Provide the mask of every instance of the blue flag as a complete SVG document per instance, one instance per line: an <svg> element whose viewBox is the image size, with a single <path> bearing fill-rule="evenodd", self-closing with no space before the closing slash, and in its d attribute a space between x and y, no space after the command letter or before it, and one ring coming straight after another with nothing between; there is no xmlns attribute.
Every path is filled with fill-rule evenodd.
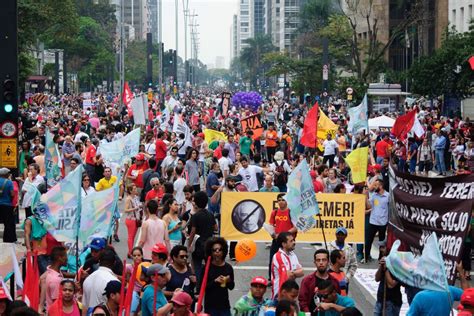
<svg viewBox="0 0 474 316"><path fill-rule="evenodd" d="M99 148L102 156L107 166L111 166L115 164L122 168L124 161L135 156L139 152L140 138L140 129L138 128L132 131L122 138L112 142L108 143L101 144Z"/></svg>
<svg viewBox="0 0 474 316"><path fill-rule="evenodd" d="M438 240L434 231L427 239L421 256L416 257L410 252L402 252L398 251L400 244L399 240L395 241L389 254L386 258L386 265L392 275L402 283L418 288L437 291L448 291L448 285L445 265L439 247Z"/></svg>
<svg viewBox="0 0 474 316"><path fill-rule="evenodd" d="M347 109L350 117L350 120L348 124L348 131L353 135L358 134L356 133L364 129L367 134L368 130L369 130L368 125L368 106L367 93L363 99L361 104L355 107Z"/></svg>
<svg viewBox="0 0 474 316"><path fill-rule="evenodd" d="M57 144L54 142L52 134L47 127L46 131L45 142L45 164L47 184L49 188L53 186L61 179L61 175L62 161L59 152Z"/></svg>
<svg viewBox="0 0 474 316"><path fill-rule="evenodd" d="M319 207L317 201L312 180L306 160L303 160L291 173L289 176L287 185L288 191L285 198L288 203L288 209L289 207L292 222L297 229L304 232L314 227L316 223L315 215L319 214Z"/></svg>

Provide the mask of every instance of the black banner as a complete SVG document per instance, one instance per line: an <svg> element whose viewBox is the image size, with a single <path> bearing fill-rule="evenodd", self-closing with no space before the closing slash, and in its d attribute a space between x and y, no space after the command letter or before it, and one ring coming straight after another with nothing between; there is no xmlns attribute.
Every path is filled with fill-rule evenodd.
<svg viewBox="0 0 474 316"><path fill-rule="evenodd" d="M460 260L464 241L470 225L471 214L473 206L474 186L474 175L463 175L440 178L433 178L421 177L399 172L392 166L390 171L391 205L390 224L397 239L401 240L414 254L419 254L423 248L425 242L432 232L436 233L446 267L446 272L450 285L455 283L456 263Z"/></svg>

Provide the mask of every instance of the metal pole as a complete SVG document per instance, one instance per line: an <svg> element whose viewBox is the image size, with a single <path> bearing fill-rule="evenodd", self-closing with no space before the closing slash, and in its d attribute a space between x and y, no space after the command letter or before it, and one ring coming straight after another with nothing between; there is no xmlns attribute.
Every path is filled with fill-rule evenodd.
<svg viewBox="0 0 474 316"><path fill-rule="evenodd" d="M120 96L119 100L120 104L120 110L122 110L123 104L122 98L123 94L124 84L124 50L125 52L124 46L125 48L124 42L125 38L124 37L124 1L126 0L121 0L120 4L121 6L120 30L120 58L119 62L120 66L119 68L120 76Z"/></svg>
<svg viewBox="0 0 474 316"><path fill-rule="evenodd" d="M158 85L159 83L160 94L161 94L163 82L163 56L162 47L162 25L163 27L162 18L162 0L158 0L158 11L159 18L158 16L159 24L158 36L159 48L159 62L158 60L159 66L159 77L158 75L159 80Z"/></svg>
<svg viewBox="0 0 474 316"><path fill-rule="evenodd" d="M178 48L178 39L179 39L178 35L179 31L178 20L178 0L175 0L175 32L176 50L176 54L179 55Z"/></svg>

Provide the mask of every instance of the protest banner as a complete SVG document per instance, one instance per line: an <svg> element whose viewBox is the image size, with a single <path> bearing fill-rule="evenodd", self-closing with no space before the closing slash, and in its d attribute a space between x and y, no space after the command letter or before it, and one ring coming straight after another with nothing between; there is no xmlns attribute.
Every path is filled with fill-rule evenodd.
<svg viewBox="0 0 474 316"><path fill-rule="evenodd" d="M246 133L247 129L251 129L253 132L253 139L259 139L262 134L263 134L264 130L264 129L261 123L260 115L256 113L256 115L249 116L241 120L242 131Z"/></svg>
<svg viewBox="0 0 474 316"><path fill-rule="evenodd" d="M291 173L288 179L288 192L285 196L290 212L291 219L294 226L300 231L307 231L316 225L316 217L319 213L319 209L311 177L309 172L309 168L306 160L302 160L298 165Z"/></svg>
<svg viewBox="0 0 474 316"><path fill-rule="evenodd" d="M474 194L474 175L462 175L450 177L436 178L421 177L399 172L391 166L390 171L391 210L389 223L393 228L394 235L410 248L413 253L419 254L431 233L436 232L446 268L446 274L450 283L454 283L456 271L456 264L461 258L463 243L469 228Z"/></svg>
<svg viewBox="0 0 474 316"><path fill-rule="evenodd" d="M364 182L367 178L367 173L368 161L369 151L368 147L361 147L354 150L343 160L347 163L351 170L352 180L354 184Z"/></svg>
<svg viewBox="0 0 474 316"><path fill-rule="evenodd" d="M319 115L317 129L317 135L318 147L322 152L324 149L323 142L327 139L327 135L330 134L333 140L334 138L335 140L336 133L339 126L334 123L322 110L320 110Z"/></svg>
<svg viewBox="0 0 474 316"><path fill-rule="evenodd" d="M44 155L46 174L47 183L48 187L54 186L61 178L62 160L58 149L58 145L54 142L53 138L53 134L49 130L47 127L46 131L45 142L46 146Z"/></svg>
<svg viewBox="0 0 474 316"><path fill-rule="evenodd" d="M366 133L369 129L368 122L368 106L367 95L366 93L360 105L356 106L357 107L348 108L348 112L350 119L348 125L348 131L353 135L357 134L360 130L365 130Z"/></svg>
<svg viewBox="0 0 474 316"><path fill-rule="evenodd" d="M109 143L105 143L100 145L100 152L107 166L112 167L115 163L119 167L123 166L124 161L133 157L137 154L139 150L140 140L140 130L141 129L137 128L120 139ZM113 171L115 171L113 167Z"/></svg>
<svg viewBox="0 0 474 316"><path fill-rule="evenodd" d="M271 241L272 239L264 227L263 223L269 223L271 211L278 208L277 197L279 193L241 192L223 192L221 203L221 236L228 240L235 240L250 239L256 241ZM305 232L298 232L297 242L324 242L321 227L323 227L330 241L335 235L335 230L342 225L348 229L348 236L345 242L354 243L364 243L365 221L365 195L355 194L330 194L318 193L316 196L321 216L316 218L316 223L315 227Z"/></svg>

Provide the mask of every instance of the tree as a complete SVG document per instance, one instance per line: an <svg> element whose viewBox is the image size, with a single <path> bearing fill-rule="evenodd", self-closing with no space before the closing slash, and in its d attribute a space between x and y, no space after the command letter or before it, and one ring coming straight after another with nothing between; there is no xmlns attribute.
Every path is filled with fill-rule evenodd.
<svg viewBox="0 0 474 316"><path fill-rule="evenodd" d="M252 89L256 89L260 80L265 80L265 63L263 63L263 58L265 54L276 50L276 47L272 43L270 35L258 35L255 37L246 39L243 43L247 45L242 50L240 57L241 66L243 66L242 72L243 78L250 82Z"/></svg>
<svg viewBox="0 0 474 316"><path fill-rule="evenodd" d="M471 24L469 32L459 33L452 31L448 31L441 47L429 56L423 56L413 64L408 73L409 79L411 79L411 91L416 94L431 97L435 97L441 95L447 95L462 98L472 94L472 82L474 82L474 72L470 67L468 60L474 50L474 25Z"/></svg>

